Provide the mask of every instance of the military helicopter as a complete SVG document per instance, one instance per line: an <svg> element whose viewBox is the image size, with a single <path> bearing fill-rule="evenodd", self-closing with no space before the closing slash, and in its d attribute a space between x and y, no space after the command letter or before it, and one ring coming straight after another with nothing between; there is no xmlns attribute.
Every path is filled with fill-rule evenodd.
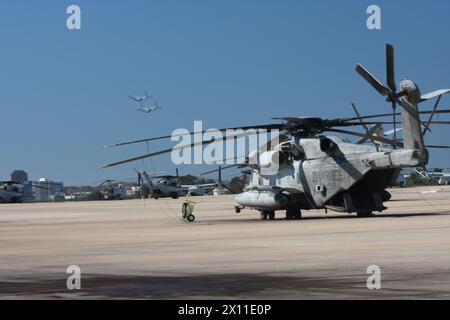
<svg viewBox="0 0 450 320"><path fill-rule="evenodd" d="M176 171L176 175L149 175L145 170L141 173L137 171L139 184L143 183L142 175L146 180L150 190L150 197L157 199L161 198L170 197L174 199L187 195L188 189L182 186L180 181L180 177L177 168ZM158 180L155 183L154 180Z"/></svg>
<svg viewBox="0 0 450 320"><path fill-rule="evenodd" d="M49 189L47 188L31 182L4 181L0 181L0 202L11 203L20 203L24 202L24 187L27 186L44 189Z"/></svg>
<svg viewBox="0 0 450 320"><path fill-rule="evenodd" d="M3 182L0 186L0 199L2 202L11 203L19 203L23 201L23 193L17 185L13 183L8 181L9 182Z"/></svg>
<svg viewBox="0 0 450 320"><path fill-rule="evenodd" d="M421 96L419 86L407 78L400 83L400 91L397 92L394 73L394 46L386 44L387 87L366 70L361 64L357 64L356 71L373 87L391 103L392 113L351 117L347 118L325 119L318 117L294 117L274 118L282 122L261 125L219 129L222 133L230 129L279 130L280 135L261 148L248 154L243 163L232 165L227 167L240 167L247 166L251 168L251 175L244 191L235 197L237 213L246 208L260 211L262 219L274 219L276 211L285 210L287 219L300 219L302 210L321 209L350 213L356 213L358 217L370 217L375 212L382 212L388 208L383 204L392 197L385 189L392 186L402 168L426 166L429 158L428 148L450 148L446 146L427 146L424 142L424 134L430 130L430 124L450 124L450 121L433 121L434 115L441 113L450 113L450 110L438 110L437 106L442 96L450 92L450 89L441 89ZM163 150L106 165L103 167L110 167L170 152L176 149L206 145L224 140L226 138L217 138ZM389 139L371 132L368 126L390 124L394 126L393 139ZM433 110L419 111L418 104L433 98L439 98ZM379 143L368 146L361 141L355 143L344 137L324 134L327 133L352 136ZM172 136L163 136L109 145L116 146L167 138ZM397 139L396 116L401 116L403 141ZM366 129L365 133L344 129L346 127L362 127ZM392 121L373 121L369 119L392 117ZM277 167L275 171L267 173L266 168ZM420 118L421 115L430 115L426 121ZM401 106L401 113L396 112L396 106Z"/></svg>
<svg viewBox="0 0 450 320"><path fill-rule="evenodd" d="M145 172L145 171L141 173L137 171L139 184L143 182L142 175L145 179L150 189L150 197L156 199L168 197L175 199L189 195L192 196L201 196L211 192L215 188L219 186L228 189L230 188L224 184L221 179L221 174L219 174L219 181L213 183L197 184L182 184L182 178L187 176L180 176L178 168L176 168L176 175L151 175ZM152 180L158 180L155 182Z"/></svg>
<svg viewBox="0 0 450 320"><path fill-rule="evenodd" d="M137 109L137 111L139 111L145 113L150 113L157 110L163 110L161 109L163 108L159 107L158 102L155 101L153 107L142 107Z"/></svg>
<svg viewBox="0 0 450 320"><path fill-rule="evenodd" d="M102 193L105 200L121 200L125 199L126 193L126 189L124 183L124 181L120 181L108 179L104 181L95 188L102 190Z"/></svg>
<svg viewBox="0 0 450 320"><path fill-rule="evenodd" d="M218 177L215 184L213 184L214 188L209 190L209 192L212 192L214 196L215 195L236 194L237 192L230 187L230 186L223 182L222 177L222 170L234 167L234 165L223 168L220 166L216 169L201 173L200 176L205 176L210 174L216 172L218 173ZM247 176L252 173L247 170L242 170L242 175L237 178L239 178L243 181L247 181ZM245 164L240 166L245 167Z"/></svg>
<svg viewBox="0 0 450 320"><path fill-rule="evenodd" d="M145 101L153 97L149 96L147 92L145 92L145 96L130 96L129 98L134 101L137 102L141 103L141 104Z"/></svg>

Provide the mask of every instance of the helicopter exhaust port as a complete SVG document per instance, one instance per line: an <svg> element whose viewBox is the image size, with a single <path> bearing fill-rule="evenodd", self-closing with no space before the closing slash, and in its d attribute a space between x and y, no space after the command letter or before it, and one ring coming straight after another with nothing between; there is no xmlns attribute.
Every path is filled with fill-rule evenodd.
<svg viewBox="0 0 450 320"><path fill-rule="evenodd" d="M333 154L335 151L337 147L337 146L331 139L327 138L321 138L320 141L320 147L321 151L326 153L329 154Z"/></svg>

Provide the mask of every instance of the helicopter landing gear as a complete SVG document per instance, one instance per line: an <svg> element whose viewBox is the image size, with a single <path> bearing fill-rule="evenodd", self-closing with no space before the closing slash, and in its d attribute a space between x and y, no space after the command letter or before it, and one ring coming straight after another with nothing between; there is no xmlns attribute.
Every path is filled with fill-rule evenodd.
<svg viewBox="0 0 450 320"><path fill-rule="evenodd" d="M239 214L244 207L240 206L235 206L234 209L235 209L235 213L238 214Z"/></svg>
<svg viewBox="0 0 450 320"><path fill-rule="evenodd" d="M264 210L260 212L261 220L265 220L269 219L270 220L274 220L275 218L275 211L269 210Z"/></svg>
<svg viewBox="0 0 450 320"><path fill-rule="evenodd" d="M361 212L357 212L357 217L363 218L364 217L371 217L375 215L371 212L373 211L359 211Z"/></svg>
<svg viewBox="0 0 450 320"><path fill-rule="evenodd" d="M286 219L289 220L297 220L301 219L301 210L294 208L290 208L286 210Z"/></svg>

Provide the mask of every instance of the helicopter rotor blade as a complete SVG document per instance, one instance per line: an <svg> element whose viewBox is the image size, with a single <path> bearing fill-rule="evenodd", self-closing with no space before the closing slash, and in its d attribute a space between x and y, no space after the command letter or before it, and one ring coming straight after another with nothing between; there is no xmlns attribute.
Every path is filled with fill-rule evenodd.
<svg viewBox="0 0 450 320"><path fill-rule="evenodd" d="M387 84L391 92L395 93L397 91L396 86L395 78L394 57L394 47L390 44L386 44L386 68Z"/></svg>
<svg viewBox="0 0 450 320"><path fill-rule="evenodd" d="M429 93L425 94L421 96L420 102L423 102L432 99L436 97L442 96L442 95L450 93L450 89L440 89Z"/></svg>
<svg viewBox="0 0 450 320"><path fill-rule="evenodd" d="M379 123L373 123L373 127L371 127L368 134L369 136L368 138L364 137L365 138L360 138L357 142L356 140L356 144L361 144L365 142L370 139L373 142L371 143L375 143L375 142L372 138L373 135L376 134L377 131L382 128L382 125Z"/></svg>
<svg viewBox="0 0 450 320"><path fill-rule="evenodd" d="M385 124L392 124L395 122L391 121L375 121L371 122L363 122L368 125ZM445 125L450 124L450 121L431 121L430 124L434 124ZM399 128L395 129L398 131L399 131Z"/></svg>
<svg viewBox="0 0 450 320"><path fill-rule="evenodd" d="M379 92L381 95L386 96L390 95L392 93L390 89L386 87L376 78L360 64L357 64L356 69L356 70L371 86L375 88L375 90Z"/></svg>
<svg viewBox="0 0 450 320"><path fill-rule="evenodd" d="M237 167L243 164L232 164L234 165L230 165L219 168L221 169L216 169L201 173L200 172L200 176L206 175L217 172L220 170L225 170L231 168Z"/></svg>
<svg viewBox="0 0 450 320"><path fill-rule="evenodd" d="M345 134L352 135L364 138L370 139L370 137L369 135L360 133L346 130L329 128L327 131L335 132ZM388 139L380 137L374 136L372 136L372 139L383 143L388 144L393 146L402 147L403 145L402 143L398 142Z"/></svg>
<svg viewBox="0 0 450 320"><path fill-rule="evenodd" d="M439 124L446 125L450 124L450 121L431 121L430 124Z"/></svg>
<svg viewBox="0 0 450 320"><path fill-rule="evenodd" d="M363 116L359 117L345 118L342 120L349 121L353 121L363 119L363 120L368 119L386 117L392 117L393 115L393 113L385 113L383 114L379 114ZM445 114L450 113L450 109L440 109L442 110L437 110L433 113L438 114ZM419 114L430 114L434 112L431 110L425 110L423 111L419 111ZM401 113L395 113L396 117L397 116L401 115Z"/></svg>
<svg viewBox="0 0 450 320"><path fill-rule="evenodd" d="M361 118L360 114L354 102L351 102L352 107L356 115L359 119L361 124L362 124L364 129L365 129L367 135L371 135L371 133L367 125L368 124L365 124ZM374 142L371 138L372 143L374 143ZM358 143L362 143L360 142L358 141Z"/></svg>
<svg viewBox="0 0 450 320"><path fill-rule="evenodd" d="M147 138L136 140L129 141L113 144L103 146L103 148L108 148L121 146L126 145L158 140L163 139L167 139L172 137L176 137L185 136L196 134L203 134L207 132L207 130L202 131L184 133L155 137ZM267 130L281 130L284 126L281 124L265 124L267 125L245 126L235 127L216 129L217 131L224 132L228 130L247 130L251 129L260 130L260 129Z"/></svg>
<svg viewBox="0 0 450 320"><path fill-rule="evenodd" d="M391 92L391 95L395 95L396 91L397 91L396 86L395 80L394 57L394 47L390 44L386 44L386 74L387 84ZM390 96L392 110L393 116L393 127L394 129L393 140L397 142L397 133L396 126L397 128L396 113L396 99L394 99Z"/></svg>
<svg viewBox="0 0 450 320"><path fill-rule="evenodd" d="M450 146L438 145L427 145L424 147L429 148L444 149L450 149Z"/></svg>
<svg viewBox="0 0 450 320"><path fill-rule="evenodd" d="M220 183L221 186L232 193L232 194L236 194L236 192L225 184L224 183Z"/></svg>
<svg viewBox="0 0 450 320"><path fill-rule="evenodd" d="M241 132L243 133L236 134L229 136L225 136L217 138L213 138L209 140L205 140L197 142L192 143L187 145L175 146L175 147L162 150L155 152L150 153L135 157L109 164L101 166L100 168L106 168L115 166L127 163L132 162L146 158L152 157L163 154L172 152L172 151L181 149L207 145L212 143L224 141L226 139L233 137L235 138L244 137L248 135L257 134L257 132Z"/></svg>

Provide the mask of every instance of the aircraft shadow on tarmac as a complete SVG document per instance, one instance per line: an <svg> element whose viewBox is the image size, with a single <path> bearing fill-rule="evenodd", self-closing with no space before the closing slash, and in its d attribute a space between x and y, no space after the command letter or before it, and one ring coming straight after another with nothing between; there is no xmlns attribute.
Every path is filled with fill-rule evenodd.
<svg viewBox="0 0 450 320"><path fill-rule="evenodd" d="M120 299L124 298L159 299L209 299L229 297L234 299L238 298L277 299L296 298L319 299L329 297L340 298L344 297L361 299L398 298L438 298L448 295L448 292L443 292L439 290L424 290L405 284L403 288L399 288L397 284L417 277L434 279L441 276L448 278L448 271L443 274L438 272L426 273L421 270L421 274L393 274L385 280L384 290L367 290L366 285L367 274L362 274L330 276L283 276L268 274L250 274L244 273L171 276L98 275L86 275L83 279L83 289L78 291L70 291L65 288L66 279L62 278L57 278L51 275L30 276L16 281L0 282L0 296L15 297L31 296L41 298L61 298L65 299L76 298L112 298ZM389 289L388 280L394 287Z"/></svg>

